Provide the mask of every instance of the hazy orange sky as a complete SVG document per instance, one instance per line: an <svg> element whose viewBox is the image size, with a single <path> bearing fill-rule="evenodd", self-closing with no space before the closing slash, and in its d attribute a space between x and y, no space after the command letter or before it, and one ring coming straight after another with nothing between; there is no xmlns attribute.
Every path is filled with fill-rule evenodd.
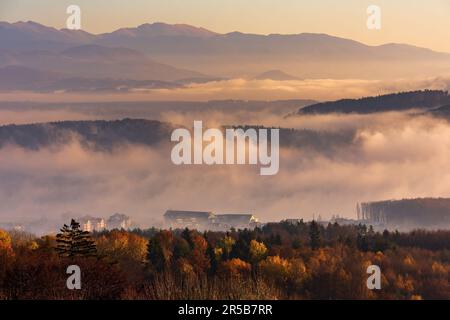
<svg viewBox="0 0 450 320"><path fill-rule="evenodd" d="M212 1L198 0L94 0L0 0L0 20L9 22L32 20L43 24L61 28L65 26L67 5L78 4L82 11L82 28L88 32L97 33L108 32L121 27L132 27L144 23L158 22L175 23L185 23L203 27L218 32L224 33L238 30L242 32L263 34L276 33L293 33L310 32L325 33L353 39L369 44L379 44L393 42L407 43L450 53L450 0L316 0L312 1L300 0L216 0ZM367 30L366 23L367 17L366 8L372 4L380 6L382 10L382 30Z"/></svg>

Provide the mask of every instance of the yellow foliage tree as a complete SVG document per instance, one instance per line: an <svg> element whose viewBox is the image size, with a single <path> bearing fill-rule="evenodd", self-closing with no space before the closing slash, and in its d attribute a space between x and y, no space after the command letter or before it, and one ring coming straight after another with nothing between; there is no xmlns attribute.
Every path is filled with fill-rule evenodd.
<svg viewBox="0 0 450 320"><path fill-rule="evenodd" d="M7 255L8 256L13 254L12 243L11 237L8 232L5 231L0 229L0 253L3 253L3 255Z"/></svg>
<svg viewBox="0 0 450 320"><path fill-rule="evenodd" d="M147 241L142 237L132 233L121 230L113 230L97 239L97 249L100 254L108 256L120 262L127 261L143 262L145 260L147 247Z"/></svg>
<svg viewBox="0 0 450 320"><path fill-rule="evenodd" d="M268 251L266 246L261 242L259 242L255 240L251 240L250 245L250 256L253 263L256 263L264 259Z"/></svg>
<svg viewBox="0 0 450 320"><path fill-rule="evenodd" d="M268 256L265 260L261 261L259 265L262 273L269 279L275 279L273 280L283 281L287 279L291 266L289 260L282 258L278 256Z"/></svg>
<svg viewBox="0 0 450 320"><path fill-rule="evenodd" d="M225 237L221 239L222 240L218 243L218 247L222 249L223 254L224 254L226 259L228 258L232 250L234 245L237 242L230 236L225 236Z"/></svg>
<svg viewBox="0 0 450 320"><path fill-rule="evenodd" d="M248 263L238 258L234 258L232 259L221 262L220 266L221 272L228 275L235 276L239 276L244 274L248 274L251 270L251 265Z"/></svg>

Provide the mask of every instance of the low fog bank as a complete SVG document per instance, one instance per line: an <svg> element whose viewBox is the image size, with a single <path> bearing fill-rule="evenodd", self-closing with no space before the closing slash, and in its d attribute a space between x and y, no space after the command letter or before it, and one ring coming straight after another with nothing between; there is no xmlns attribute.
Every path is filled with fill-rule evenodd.
<svg viewBox="0 0 450 320"><path fill-rule="evenodd" d="M116 212L127 214L143 227L159 223L166 209L209 210L224 213L249 212L264 221L277 221L288 218L312 219L313 215L327 219L336 214L350 218L356 218L355 206L357 202L422 197L450 197L450 124L445 120L429 116L395 112L366 115L336 115L285 117L281 112L263 108L249 111L203 110L181 113L169 110L158 112L158 119L191 128L193 119L203 120L208 127L229 124L245 124L275 126L311 131L293 144L281 141L279 174L272 176L259 176L259 166L237 165L205 166L175 166L170 160L170 136L165 143L150 145L123 143L108 151L87 148L75 135L69 142L56 147L51 145L32 150L6 143L0 150L0 222L65 219L70 216L88 215L107 217ZM96 117L103 111L86 110L78 114ZM41 112L53 113L49 111L24 110L22 114ZM250 124L251 115L256 115Z"/></svg>
<svg viewBox="0 0 450 320"><path fill-rule="evenodd" d="M282 121L283 123L286 115L295 112L300 108L315 103L315 100L296 99L292 100L267 101L261 100L213 100L205 102L197 101L193 102L185 101L148 101L138 102L134 101L118 102L103 102L77 103L63 102L53 103L31 102L16 102L0 101L0 125L38 123L68 120L76 121L81 120L113 120L125 118L139 118L157 120L181 124L191 124L194 120L198 119L219 125L226 124L235 124L256 123L268 125Z"/></svg>
<svg viewBox="0 0 450 320"><path fill-rule="evenodd" d="M368 80L355 78L339 79L312 79L292 80L252 79L236 78L200 83L190 83L180 87L157 89L132 89L125 93L113 93L71 92L59 91L48 93L41 93L29 91L16 92L6 91L0 92L0 101L29 101L52 102L86 102L131 101L201 101L231 99L250 100L281 100L302 98L316 100L335 100L345 98L355 98L385 94L403 91L409 91L425 89L438 90L450 90L450 74L443 74L439 76L421 77L393 78L388 80Z"/></svg>

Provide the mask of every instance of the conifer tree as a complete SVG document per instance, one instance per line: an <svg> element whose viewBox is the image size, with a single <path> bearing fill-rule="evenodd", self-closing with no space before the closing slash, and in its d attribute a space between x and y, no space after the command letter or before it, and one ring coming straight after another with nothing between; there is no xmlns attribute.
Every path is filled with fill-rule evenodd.
<svg viewBox="0 0 450 320"><path fill-rule="evenodd" d="M310 245L313 250L315 250L319 248L321 243L320 233L320 229L319 224L315 221L313 220L310 224L309 232L310 238Z"/></svg>
<svg viewBox="0 0 450 320"><path fill-rule="evenodd" d="M61 257L79 257L96 256L97 252L96 244L91 238L89 232L80 229L80 224L73 219L72 219L69 227L66 223L61 230L61 233L57 234L56 239L57 245L56 250Z"/></svg>

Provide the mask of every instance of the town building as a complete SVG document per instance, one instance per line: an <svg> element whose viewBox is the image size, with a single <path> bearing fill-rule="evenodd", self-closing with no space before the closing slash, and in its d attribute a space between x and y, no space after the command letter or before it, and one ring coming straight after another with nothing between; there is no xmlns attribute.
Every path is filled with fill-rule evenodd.
<svg viewBox="0 0 450 320"><path fill-rule="evenodd" d="M214 218L214 214L212 212L198 211L169 210L168 209L164 215L165 222L168 227L176 229L177 228L184 228L204 230L208 228Z"/></svg>
<svg viewBox="0 0 450 320"><path fill-rule="evenodd" d="M177 229L185 228L203 230L224 231L232 229L254 229L258 224L258 219L251 214L215 214L209 211L194 211L172 210L167 210L165 214L164 213L165 227Z"/></svg>
<svg viewBox="0 0 450 320"><path fill-rule="evenodd" d="M106 223L104 219L103 218L99 218L88 216L84 216L79 219L79 222L82 230L88 232L101 231L106 229Z"/></svg>
<svg viewBox="0 0 450 320"><path fill-rule="evenodd" d="M215 215L212 222L214 227L219 230L240 229L252 229L256 227L258 223L258 219L251 214L221 214Z"/></svg>
<svg viewBox="0 0 450 320"><path fill-rule="evenodd" d="M24 225L15 223L0 223L0 229L9 230L20 231L24 231L25 229Z"/></svg>
<svg viewBox="0 0 450 320"><path fill-rule="evenodd" d="M124 214L116 213L115 214L109 217L107 221L107 227L109 230L116 229L122 229L127 230L131 228L132 223L130 217Z"/></svg>

